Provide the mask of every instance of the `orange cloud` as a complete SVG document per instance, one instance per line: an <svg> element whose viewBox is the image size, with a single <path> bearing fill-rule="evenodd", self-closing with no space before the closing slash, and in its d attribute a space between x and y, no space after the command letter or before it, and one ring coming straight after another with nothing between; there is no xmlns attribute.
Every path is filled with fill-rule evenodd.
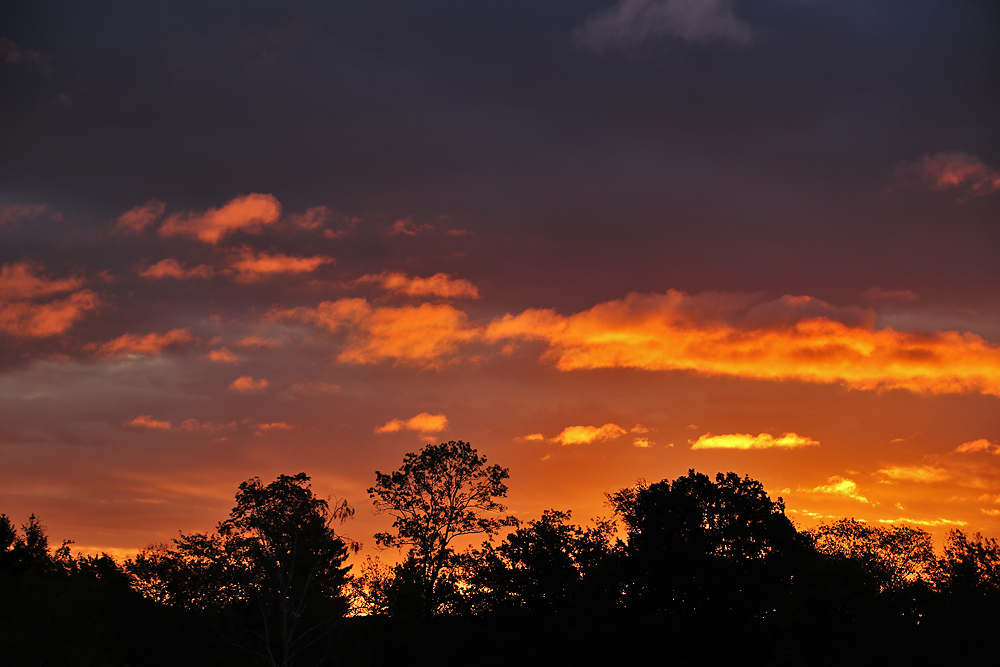
<svg viewBox="0 0 1000 667"><path fill-rule="evenodd" d="M158 355L168 348L196 342L200 339L193 336L187 328L183 329L174 329L164 333L134 334L126 334L101 345L91 344L88 349L96 350L97 356L110 357L126 355Z"/></svg>
<svg viewBox="0 0 1000 667"><path fill-rule="evenodd" d="M622 427L612 423L608 423L600 427L590 426L573 426L567 427L552 440L563 445L589 444L594 442L618 438L629 432Z"/></svg>
<svg viewBox="0 0 1000 667"><path fill-rule="evenodd" d="M230 267L235 271L237 280L246 283L253 282L277 275L286 274L308 273L313 271L320 266L334 260L329 257L320 256L306 257L295 257L277 253L255 253L247 248L243 248L234 255Z"/></svg>
<svg viewBox="0 0 1000 667"><path fill-rule="evenodd" d="M270 423L260 423L256 425L255 430L256 434L260 435L268 432L275 431L293 430L297 428L297 426L283 422L274 422Z"/></svg>
<svg viewBox="0 0 1000 667"><path fill-rule="evenodd" d="M934 190L962 189L970 195L986 195L1000 190L1000 171L985 164L978 157L962 152L940 152L933 155L925 155L916 161L899 163L896 168L897 178L919 180L924 185Z"/></svg>
<svg viewBox="0 0 1000 667"><path fill-rule="evenodd" d="M202 431L215 432L223 430L236 430L236 422L223 423L211 422L201 422L195 418L190 418L183 421L180 426L181 429L189 431Z"/></svg>
<svg viewBox="0 0 1000 667"><path fill-rule="evenodd" d="M251 393L261 391L269 386L268 380L264 378L256 379L250 376L241 376L235 380L229 385L229 389L234 391Z"/></svg>
<svg viewBox="0 0 1000 667"><path fill-rule="evenodd" d="M966 442L958 446L955 452L960 453L987 452L994 455L1000 455L1000 445L989 441L985 439L979 439L972 441Z"/></svg>
<svg viewBox="0 0 1000 667"><path fill-rule="evenodd" d="M689 296L672 290L662 295L631 294L624 299L602 303L576 315L562 316L551 310L531 309L490 322L485 335L488 340L520 339L540 340L549 344L545 357L561 370L616 368L693 371L701 374L845 384L851 387L870 390L897 389L934 393L981 392L1000 396L1000 348L969 332L903 333L889 328L874 329L866 311L838 309L808 297L789 297L747 308L735 297L720 295Z"/></svg>
<svg viewBox="0 0 1000 667"><path fill-rule="evenodd" d="M398 235L415 236L420 233L435 230L434 226L429 224L418 224L413 222L412 218L406 218L395 221L390 230L390 235Z"/></svg>
<svg viewBox="0 0 1000 667"><path fill-rule="evenodd" d="M208 265L201 265L191 268L187 268L175 259L171 258L166 258L151 266L140 269L138 273L141 277L153 279L173 278L178 279L210 279L214 274L214 269Z"/></svg>
<svg viewBox="0 0 1000 667"><path fill-rule="evenodd" d="M633 445L640 448L649 448L656 444L647 438L645 437L638 437L633 441Z"/></svg>
<svg viewBox="0 0 1000 667"><path fill-rule="evenodd" d="M882 481L888 483L903 481L908 482L938 482L950 480L952 476L947 469L927 465L922 466L895 466L878 470L877 473L886 478Z"/></svg>
<svg viewBox="0 0 1000 667"><path fill-rule="evenodd" d="M5 301L34 299L79 289L84 284L81 278L50 279L40 274L41 268L29 262L18 262L13 264L5 264L0 270L0 302Z"/></svg>
<svg viewBox="0 0 1000 667"><path fill-rule="evenodd" d="M0 302L0 331L17 336L26 337L47 337L63 333L88 312L96 309L101 303L99 296L90 290L82 290L63 299L40 304L28 301L17 301L9 303Z"/></svg>
<svg viewBox="0 0 1000 667"><path fill-rule="evenodd" d="M864 496L859 494L857 485L853 480L837 476L828 477L828 483L811 488L800 488L797 490L809 493L825 494L844 497L867 503L870 501Z"/></svg>
<svg viewBox="0 0 1000 667"><path fill-rule="evenodd" d="M930 527L947 526L966 526L967 522L959 520L952 520L943 518L928 520L920 520L905 518L898 518L896 519L879 519L879 523L886 523L893 524L898 523L911 524Z"/></svg>
<svg viewBox="0 0 1000 667"><path fill-rule="evenodd" d="M184 236L197 239L205 243L216 244L230 234L240 230L248 232L259 232L262 227L277 222L280 216L281 205L273 195L254 193L249 195L235 198L222 207L201 212L189 212L172 214L166 218L159 229L160 236Z"/></svg>
<svg viewBox="0 0 1000 667"><path fill-rule="evenodd" d="M224 347L211 351L206 355L210 361L217 363L234 364L239 362L240 358L229 350L230 349Z"/></svg>
<svg viewBox="0 0 1000 667"><path fill-rule="evenodd" d="M415 297L464 298L479 299L478 289L471 282L461 279L452 279L448 274L438 273L426 278L410 277L402 273L394 272L383 272L383 273L365 275L353 282L360 284L377 284L392 293Z"/></svg>
<svg viewBox="0 0 1000 667"><path fill-rule="evenodd" d="M422 412L407 420L399 419L394 419L375 429L375 432L379 434L397 432L404 429L418 432L422 434L438 433L448 428L448 421L446 416L442 414L431 414L426 412Z"/></svg>
<svg viewBox="0 0 1000 667"><path fill-rule="evenodd" d="M172 428L170 423L166 421L160 421L153 419L151 415L140 415L129 421L122 424L124 428L144 430L169 430Z"/></svg>
<svg viewBox="0 0 1000 667"><path fill-rule="evenodd" d="M115 230L121 232L130 232L134 233L142 231L151 225L162 216L165 211L165 206L164 202L155 199L151 199L142 205L131 209L117 218L116 223Z"/></svg>
<svg viewBox="0 0 1000 667"><path fill-rule="evenodd" d="M371 364L386 360L429 368L438 368L444 359L455 356L459 345L479 339L479 330L468 326L466 313L445 304L426 304L394 308L386 307L372 307L366 300L358 298L346 298L331 302L323 302L315 308L299 308L272 311L268 318L276 320L295 319L317 325L333 333L343 330L347 331L346 345L338 356L338 361L353 364Z"/></svg>
<svg viewBox="0 0 1000 667"><path fill-rule="evenodd" d="M714 436L708 433L698 438L691 446L691 450L702 449L769 449L773 448L790 449L811 446L819 446L819 442L807 437L800 436L795 433L786 433L777 439L767 433L762 433L756 436L748 434L727 434Z"/></svg>

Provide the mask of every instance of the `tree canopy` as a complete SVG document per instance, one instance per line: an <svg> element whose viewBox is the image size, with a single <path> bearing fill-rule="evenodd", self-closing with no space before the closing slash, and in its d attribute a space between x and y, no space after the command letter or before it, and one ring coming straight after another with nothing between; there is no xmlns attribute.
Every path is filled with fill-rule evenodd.
<svg viewBox="0 0 1000 667"><path fill-rule="evenodd" d="M407 453L399 470L387 474L377 471L375 485L367 490L378 513L386 512L393 517L394 533L384 532L375 535L376 542L383 547L408 548L408 561L401 570L417 585L426 613L436 611L440 596L438 586L442 573L453 555L452 542L460 536L479 534L494 535L501 527L517 525L513 516L497 516L507 509L498 499L506 496L509 470L496 465L488 466L486 457L480 455L468 442L450 441L436 445L428 445L416 453Z"/></svg>

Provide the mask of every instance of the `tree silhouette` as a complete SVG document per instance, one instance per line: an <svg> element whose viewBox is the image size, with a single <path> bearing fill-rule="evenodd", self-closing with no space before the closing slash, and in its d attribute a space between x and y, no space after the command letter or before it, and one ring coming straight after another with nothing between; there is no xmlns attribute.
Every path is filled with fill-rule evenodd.
<svg viewBox="0 0 1000 667"><path fill-rule="evenodd" d="M774 607L776 597L789 587L794 563L806 545L784 513L783 500L771 501L760 482L731 473L717 475L715 481L691 469L688 475L650 485L643 482L607 496L610 504L627 527L626 564L626 604L638 612L688 614L692 612L745 615Z"/></svg>
<svg viewBox="0 0 1000 667"><path fill-rule="evenodd" d="M331 505L314 495L303 472L292 476L282 475L266 486L256 477L240 485L230 518L220 523L215 533L183 535L174 541L174 547L154 546L140 553L128 566L141 591L162 602L208 613L235 644L277 666L288 667L327 636L336 621L348 611L343 591L349 567L342 566L349 547L359 547L336 534L332 526L354 514L344 501Z"/></svg>
<svg viewBox="0 0 1000 667"><path fill-rule="evenodd" d="M428 445L418 452L406 454L399 470L389 474L376 471L376 484L367 490L378 514L385 512L393 516L395 533L382 532L375 535L376 542L383 547L409 548L407 562L397 569L397 593L407 597L404 588L416 589L416 613L437 613L447 596L441 586L442 574L453 557L452 542L460 536L484 533L491 536L502 527L517 525L513 516L495 516L507 509L496 499L506 497L507 488L503 481L509 477L508 469L495 465L486 467L487 459L464 441L450 441L436 445Z"/></svg>

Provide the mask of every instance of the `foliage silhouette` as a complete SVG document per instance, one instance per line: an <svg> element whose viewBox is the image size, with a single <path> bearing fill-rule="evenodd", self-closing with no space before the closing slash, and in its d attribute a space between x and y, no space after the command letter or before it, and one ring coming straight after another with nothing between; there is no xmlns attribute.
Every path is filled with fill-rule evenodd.
<svg viewBox="0 0 1000 667"><path fill-rule="evenodd" d="M456 593L442 574L454 560L453 541L460 536L479 534L493 535L501 528L518 524L514 516L496 516L507 508L496 499L506 497L507 488L503 481L509 477L508 469L496 465L486 466L488 460L464 441L450 441L436 445L428 445L416 453L407 453L399 470L388 474L376 471L376 484L367 490L378 513L387 513L394 517L394 533L383 532L375 535L376 543L384 547L408 548L407 562L398 568L394 596L406 611L420 615L446 611L448 601Z"/></svg>
<svg viewBox="0 0 1000 667"><path fill-rule="evenodd" d="M202 612L236 645L275 666L288 667L307 654L314 665L319 647L348 608L343 591L349 566L344 566L349 544L356 551L359 545L336 534L333 525L352 516L354 511L343 501L332 505L314 495L303 472L293 476L281 475L266 487L257 477L241 484L229 518L219 524L215 533L181 535L170 548L163 545L148 548L127 565L141 592L160 602Z"/></svg>
<svg viewBox="0 0 1000 667"><path fill-rule="evenodd" d="M644 613L735 615L748 616L771 610L788 591L793 571L808 546L785 515L783 500L771 501L760 482L731 473L718 473L714 482L703 474L690 470L688 475L650 485L644 482L608 495L609 503L627 527L624 589L628 608Z"/></svg>

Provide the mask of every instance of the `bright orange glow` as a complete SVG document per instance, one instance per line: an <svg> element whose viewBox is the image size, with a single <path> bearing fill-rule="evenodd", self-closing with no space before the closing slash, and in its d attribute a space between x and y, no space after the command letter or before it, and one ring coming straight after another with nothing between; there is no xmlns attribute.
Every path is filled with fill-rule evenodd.
<svg viewBox="0 0 1000 667"><path fill-rule="evenodd" d="M516 316L509 315L490 324L486 336L493 341L514 338L542 340L550 346L545 356L561 370L608 368L632 368L648 370L686 370L708 375L724 375L777 380L790 379L824 383L838 382L861 390L906 389L917 392L940 393L977 392L1000 395L1000 349L974 334L957 332L909 333L845 324L822 316L769 326L740 326L718 321L718 316L697 312L697 299L672 290L664 295L630 295L622 300L603 303L568 318L549 310L528 310Z"/></svg>
<svg viewBox="0 0 1000 667"><path fill-rule="evenodd" d="M786 433L777 438L767 433L762 433L756 436L748 434L728 434L714 436L710 434L703 435L691 445L691 449L768 449L772 448L789 449L810 446L819 446L819 442L807 437L800 436L795 433Z"/></svg>
<svg viewBox="0 0 1000 667"><path fill-rule="evenodd" d="M194 238L205 243L217 244L225 237L237 231L256 232L264 226L277 222L280 216L281 205L273 195L255 193L233 199L221 208L197 212L174 213L167 217L159 228L159 235L164 236L182 236Z"/></svg>
<svg viewBox="0 0 1000 667"><path fill-rule="evenodd" d="M960 453L987 452L994 455L1000 455L1000 445L985 439L980 439L972 441L966 442L958 446L955 451Z"/></svg>
<svg viewBox="0 0 1000 667"><path fill-rule="evenodd" d="M627 430L616 424L608 423L600 427L590 426L569 426L552 440L563 445L589 444L593 442L618 438L626 434Z"/></svg>
<svg viewBox="0 0 1000 667"><path fill-rule="evenodd" d="M422 412L409 419L394 419L375 429L375 433L388 433L397 432L404 429L428 434L441 432L448 429L448 422L447 417L443 414L431 414L426 412Z"/></svg>
<svg viewBox="0 0 1000 667"><path fill-rule="evenodd" d="M843 497L859 501L865 503L869 502L868 498L860 494L858 486L854 480L835 475L830 477L827 484L805 489L800 488L799 490L808 493L823 494Z"/></svg>
<svg viewBox="0 0 1000 667"><path fill-rule="evenodd" d="M109 357L127 355L158 355L168 348L198 342L197 338L192 335L188 329L174 329L164 333L134 334L126 334L104 344L90 346L89 349L94 349L97 356Z"/></svg>
<svg viewBox="0 0 1000 667"><path fill-rule="evenodd" d="M925 466L895 467L880 469L878 473L886 478L886 481L896 482L900 481L913 482L942 482L951 479L952 475L949 471L943 468L926 465Z"/></svg>

